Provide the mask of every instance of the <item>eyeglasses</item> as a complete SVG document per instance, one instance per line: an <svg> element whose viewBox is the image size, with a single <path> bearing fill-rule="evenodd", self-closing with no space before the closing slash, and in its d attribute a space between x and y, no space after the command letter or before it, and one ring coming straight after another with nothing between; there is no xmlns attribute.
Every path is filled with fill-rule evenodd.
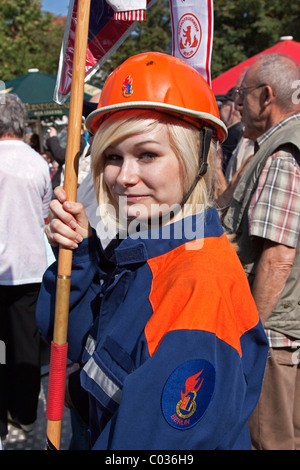
<svg viewBox="0 0 300 470"><path fill-rule="evenodd" d="M245 95L245 91L248 90L254 90L268 85L264 84L262 84L257 86L241 87L236 87L234 91L235 91L235 93L239 95L241 99L244 99Z"/></svg>

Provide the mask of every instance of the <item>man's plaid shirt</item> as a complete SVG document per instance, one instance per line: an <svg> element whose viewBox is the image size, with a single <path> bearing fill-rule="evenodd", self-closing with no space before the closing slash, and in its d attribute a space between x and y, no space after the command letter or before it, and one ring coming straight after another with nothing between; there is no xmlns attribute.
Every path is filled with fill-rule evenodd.
<svg viewBox="0 0 300 470"><path fill-rule="evenodd" d="M249 211L249 224L251 236L258 236L296 249L300 231L300 167L291 153L281 150L276 152L269 157L263 170L260 176L258 186L252 198ZM274 331L268 331L267 333L271 347L284 347L291 346L292 340ZM278 128L283 127L286 123L292 119L296 119L300 120L300 113L292 116L279 123L258 139L259 146L272 135Z"/></svg>

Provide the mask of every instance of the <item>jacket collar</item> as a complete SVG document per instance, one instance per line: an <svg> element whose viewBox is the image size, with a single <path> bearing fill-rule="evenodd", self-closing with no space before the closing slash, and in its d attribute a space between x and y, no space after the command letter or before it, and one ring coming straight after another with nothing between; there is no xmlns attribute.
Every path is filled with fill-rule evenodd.
<svg viewBox="0 0 300 470"><path fill-rule="evenodd" d="M121 266L147 262L147 260L164 254L188 242L209 237L220 237L224 232L219 219L216 209L212 208L204 212L193 215L176 222L160 228L134 234L121 241L119 245L115 250L116 265Z"/></svg>

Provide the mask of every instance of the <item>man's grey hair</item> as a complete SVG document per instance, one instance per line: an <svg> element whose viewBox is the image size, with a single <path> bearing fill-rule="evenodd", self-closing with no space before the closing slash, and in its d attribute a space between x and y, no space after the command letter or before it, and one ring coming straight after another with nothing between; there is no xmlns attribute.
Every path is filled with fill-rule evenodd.
<svg viewBox="0 0 300 470"><path fill-rule="evenodd" d="M24 135L26 122L27 118L27 111L25 106L17 95L12 93L10 94L6 94L2 104L0 104L0 137L16 137L22 139Z"/></svg>
<svg viewBox="0 0 300 470"><path fill-rule="evenodd" d="M283 111L288 112L293 111L294 107L292 96L295 91L295 82L300 80L300 67L294 60L289 57L279 53L272 53L259 56L255 63L259 64L259 67L257 71L257 85L264 84L271 86L277 99L277 103Z"/></svg>

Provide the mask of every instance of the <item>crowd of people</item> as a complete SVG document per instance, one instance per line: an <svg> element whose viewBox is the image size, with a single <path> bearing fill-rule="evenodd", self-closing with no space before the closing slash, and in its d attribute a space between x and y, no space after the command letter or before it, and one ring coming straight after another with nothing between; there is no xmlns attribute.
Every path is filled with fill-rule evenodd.
<svg viewBox="0 0 300 470"><path fill-rule="evenodd" d="M212 449L300 450L300 105L295 94L295 85L300 79L300 66L282 54L268 54L258 57L226 94L216 97L203 78L183 61L167 54L145 53L130 58L118 67L105 82L97 108L84 120L89 137L82 131L77 202L68 202L63 185L65 153L54 128L50 129L45 156L34 139L25 144L26 108L16 95L7 93L5 103L0 103L0 190L2 194L0 238L0 289L1 293L0 338L6 345L6 364L0 366L0 436L5 441L8 421L30 433L37 416L37 402L40 389L40 340L52 342L59 245L73 251L68 336L68 356L73 365L66 381L66 405L71 409L73 433L69 449L134 450L191 450ZM53 251L51 265L46 253L51 245Z"/></svg>

